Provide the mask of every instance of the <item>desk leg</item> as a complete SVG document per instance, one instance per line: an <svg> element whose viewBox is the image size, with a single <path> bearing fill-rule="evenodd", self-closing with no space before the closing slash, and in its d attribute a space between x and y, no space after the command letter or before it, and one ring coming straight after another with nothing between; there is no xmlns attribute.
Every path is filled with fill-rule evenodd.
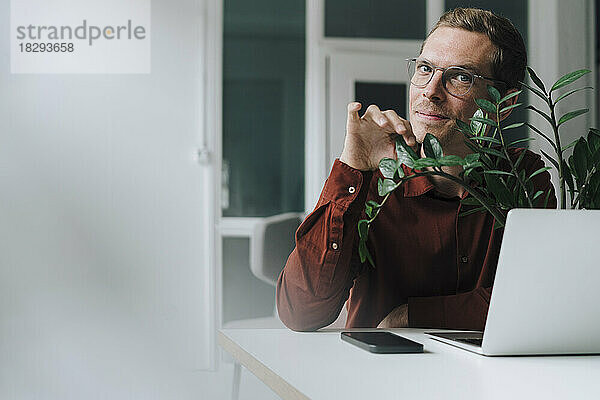
<svg viewBox="0 0 600 400"><path fill-rule="evenodd" d="M238 400L239 398L239 392L241 377L241 366L238 361L234 361L234 369L232 387L232 395L231 399L234 400Z"/></svg>

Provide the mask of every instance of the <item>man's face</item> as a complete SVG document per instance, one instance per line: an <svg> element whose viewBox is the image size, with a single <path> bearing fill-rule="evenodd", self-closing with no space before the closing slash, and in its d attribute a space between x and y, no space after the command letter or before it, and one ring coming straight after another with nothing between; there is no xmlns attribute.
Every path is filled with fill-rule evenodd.
<svg viewBox="0 0 600 400"><path fill-rule="evenodd" d="M425 87L421 88L410 85L410 122L417 140L422 143L426 133L430 133L437 137L445 149L458 149L465 148L463 135L455 129L455 120L459 119L468 123L478 107L473 100L477 98L487 98L487 86L490 82L475 78L474 84L469 93L462 97L457 97L448 93L443 86L441 70L436 70L431 80ZM495 47L485 34L467 31L459 28L441 27L433 32L427 40L419 57L437 67L462 66L479 75L486 76L491 76L491 57Z"/></svg>

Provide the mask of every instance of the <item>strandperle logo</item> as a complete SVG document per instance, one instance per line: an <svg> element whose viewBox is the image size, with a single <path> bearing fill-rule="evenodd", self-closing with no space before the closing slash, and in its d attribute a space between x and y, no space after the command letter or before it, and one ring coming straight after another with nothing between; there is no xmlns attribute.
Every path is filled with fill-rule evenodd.
<svg viewBox="0 0 600 400"><path fill-rule="evenodd" d="M60 74L81 73L127 73L146 74L151 73L151 0L10 0L11 4L10 12L11 16L9 33L11 45L11 73L27 74L36 73L56 73Z"/></svg>
<svg viewBox="0 0 600 400"><path fill-rule="evenodd" d="M136 25L129 19L125 25L107 25L101 26L88 24L87 19L83 19L82 24L74 27L69 25L58 26L46 25L22 25L16 27L17 37L18 40L46 41L61 41L77 39L82 40L86 40L89 46L93 45L96 40L142 40L146 39L146 28L141 25Z"/></svg>

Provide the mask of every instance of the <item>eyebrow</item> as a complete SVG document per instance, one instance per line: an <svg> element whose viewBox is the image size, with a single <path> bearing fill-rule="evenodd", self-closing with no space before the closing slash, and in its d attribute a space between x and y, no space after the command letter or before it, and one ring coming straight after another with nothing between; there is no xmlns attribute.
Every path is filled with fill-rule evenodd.
<svg viewBox="0 0 600 400"><path fill-rule="evenodd" d="M451 66L455 66L463 68L469 70L478 75L482 75L477 66L471 63L467 63L463 64L456 64ZM420 57L416 60L427 62L428 64L435 65L434 63L429 60L425 58L420 58Z"/></svg>

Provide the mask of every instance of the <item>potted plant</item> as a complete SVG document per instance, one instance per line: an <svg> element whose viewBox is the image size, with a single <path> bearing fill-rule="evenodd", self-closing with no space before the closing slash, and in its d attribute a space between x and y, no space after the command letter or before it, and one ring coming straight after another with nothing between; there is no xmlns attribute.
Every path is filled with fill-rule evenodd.
<svg viewBox="0 0 600 400"><path fill-rule="evenodd" d="M522 82L523 87L542 99L548 110L541 110L531 105L524 107L543 117L550 125L553 134L549 135L531 124L523 122L502 126L500 115L522 104L502 105L523 91L515 91L503 97L495 87L488 86L489 99L475 99L479 109L468 123L458 120L457 128L465 137L465 144L474 152L462 158L455 155L444 155L442 147L436 137L427 132L422 144L425 156L421 158L399 135L396 140L396 151L397 159L385 158L380 161L379 168L383 177L378 179L378 193L383 199L379 202L370 199L365 206L365 213L368 219L358 221L359 253L362 262L368 261L375 266L367 246L368 231L392 192L408 180L421 176L434 175L443 176L462 186L470 194L460 202L475 207L461 214L465 215L477 212L489 212L494 216L496 229L504 226L508 210L515 208L532 208L537 204L547 205L551 192L534 191L532 177L554 167L558 170L560 209L567 209L567 186L570 196L570 209L600 209L600 131L591 127L586 137L582 137L565 146L561 143L560 130L566 122L589 111L585 108L571 111L557 118L556 105L567 97L591 87L576 88L556 97L557 90L573 83L591 71L583 69L566 74L556 81L549 90L529 66L527 70L535 87ZM536 138L527 138L508 141L505 132L527 124L527 126L550 144L555 154L541 153L553 166L540 168L528 175L519 166L524 156L525 150L516 158L510 155L509 149ZM442 166L460 166L464 167L459 177L443 172ZM573 154L566 159L565 151L573 147Z"/></svg>

